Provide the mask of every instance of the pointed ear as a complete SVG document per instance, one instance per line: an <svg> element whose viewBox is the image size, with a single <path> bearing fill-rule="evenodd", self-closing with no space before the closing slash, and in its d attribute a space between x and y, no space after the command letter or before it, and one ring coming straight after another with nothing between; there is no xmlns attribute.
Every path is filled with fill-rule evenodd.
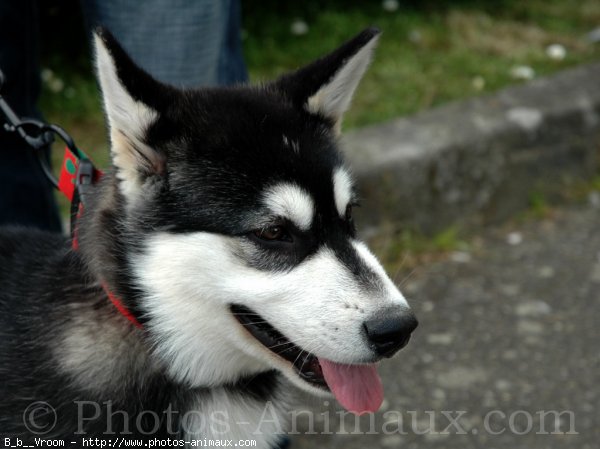
<svg viewBox="0 0 600 449"><path fill-rule="evenodd" d="M353 95L371 60L373 51L381 32L375 28L368 28L344 44L333 52L304 67L293 73L281 77L276 83L277 88L290 98L297 107L302 107L312 113L321 115L331 121L335 130L339 132L343 115L349 107Z"/></svg>
<svg viewBox="0 0 600 449"><path fill-rule="evenodd" d="M134 64L112 35L107 30L100 28L94 31L94 39L97 73L110 134L112 163L116 169L116 175L120 182L120 189L128 201L135 199L148 176L162 173L165 168L165 156L147 144L147 130L158 118L157 110L161 105L162 89L166 88Z"/></svg>

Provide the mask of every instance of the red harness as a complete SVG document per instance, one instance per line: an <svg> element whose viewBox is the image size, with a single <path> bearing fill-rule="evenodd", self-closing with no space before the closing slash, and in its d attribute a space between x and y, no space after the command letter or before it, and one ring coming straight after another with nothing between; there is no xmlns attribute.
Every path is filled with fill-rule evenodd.
<svg viewBox="0 0 600 449"><path fill-rule="evenodd" d="M76 154L68 147L66 147L61 168L60 175L58 182L58 189L72 204L72 219L71 221L72 247L76 252L79 248L78 237L77 220L82 215L84 208L83 202L81 201L84 187L95 183L103 176L103 172L88 164L89 170L85 171L80 170L81 166L80 161L83 159L89 161L86 155L78 150L80 154ZM105 282L102 282L102 286L109 299L119 312L138 328L143 329L142 325L118 297L111 292Z"/></svg>

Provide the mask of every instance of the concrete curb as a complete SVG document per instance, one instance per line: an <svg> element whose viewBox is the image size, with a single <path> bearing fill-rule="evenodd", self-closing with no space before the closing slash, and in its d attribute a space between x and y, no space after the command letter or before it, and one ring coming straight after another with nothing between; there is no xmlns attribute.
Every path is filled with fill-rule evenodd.
<svg viewBox="0 0 600 449"><path fill-rule="evenodd" d="M366 226L389 222L430 233L456 224L469 226L502 220L527 207L533 192L552 196L568 183L589 178L596 173L600 165L600 62L561 72L557 75L503 90L493 95L449 104L417 115L346 133L341 141L365 199L358 218Z"/></svg>

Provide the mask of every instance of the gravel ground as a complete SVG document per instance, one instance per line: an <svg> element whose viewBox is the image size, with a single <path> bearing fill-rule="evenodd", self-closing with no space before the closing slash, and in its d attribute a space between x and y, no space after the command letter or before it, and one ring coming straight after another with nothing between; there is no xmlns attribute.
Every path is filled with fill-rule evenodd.
<svg viewBox="0 0 600 449"><path fill-rule="evenodd" d="M344 429L340 430L339 415L333 407L318 406L313 435L297 435L292 438L292 449L325 448L511 448L597 448L600 440L600 350L600 208L589 205L560 210L547 219L529 221L523 224L484 231L471 252L452 254L448 260L419 268L401 287L419 316L420 325L409 346L392 360L383 363L380 369L386 390L386 400L380 412L373 416L363 416L357 426L351 414L343 419ZM301 431L311 430L305 413L298 427ZM328 422L330 434L323 434Z"/></svg>

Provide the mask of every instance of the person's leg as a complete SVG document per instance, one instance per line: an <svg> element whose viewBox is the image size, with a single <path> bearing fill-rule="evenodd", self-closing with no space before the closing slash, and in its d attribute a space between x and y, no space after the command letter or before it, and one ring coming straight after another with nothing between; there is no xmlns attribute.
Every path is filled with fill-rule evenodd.
<svg viewBox="0 0 600 449"><path fill-rule="evenodd" d="M228 85L248 81L248 75L243 55L241 40L241 6L239 0L230 0L222 3L229 3L228 14L226 18L227 22L225 26L225 36L223 40L219 60L219 67L217 83L223 85Z"/></svg>
<svg viewBox="0 0 600 449"><path fill-rule="evenodd" d="M60 232L61 227L51 184L46 179L32 149L19 137L12 133L6 132L2 126L4 117L0 116L0 225L15 224L31 226ZM19 116L40 118L36 106L40 89L38 53L38 37L39 39L37 4L36 0L0 1L0 69L4 72L5 82L1 92L3 96Z"/></svg>
<svg viewBox="0 0 600 449"><path fill-rule="evenodd" d="M117 0L82 0L82 6L86 20L91 28L101 24L110 30L139 65L159 80L178 86L221 85L246 81L247 74L242 55L240 32L240 9L239 0L147 0L140 2Z"/></svg>

